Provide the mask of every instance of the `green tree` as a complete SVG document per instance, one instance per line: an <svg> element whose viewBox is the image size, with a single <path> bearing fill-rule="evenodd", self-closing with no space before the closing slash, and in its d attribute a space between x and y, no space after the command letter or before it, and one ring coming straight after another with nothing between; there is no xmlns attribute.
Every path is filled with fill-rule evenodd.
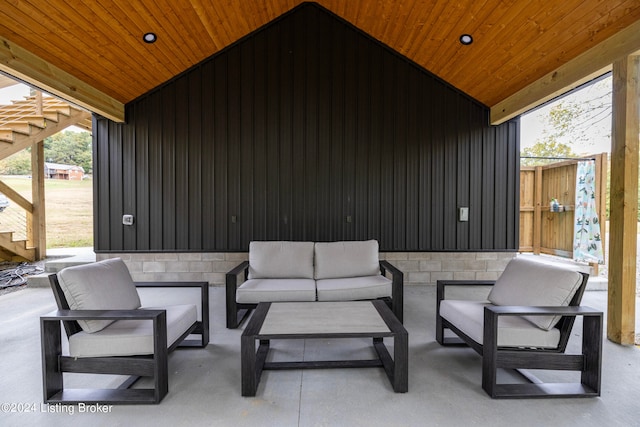
<svg viewBox="0 0 640 427"><path fill-rule="evenodd" d="M546 124L542 134L542 138L537 140L535 145L522 150L522 157L578 157L585 154L584 148L593 143L595 137L610 137L610 128L601 124L611 120L611 77L600 80L572 95L568 96L555 104L549 111L544 120ZM530 165L551 163L555 160L543 161L538 161L534 159L523 159L522 165Z"/></svg>
<svg viewBox="0 0 640 427"><path fill-rule="evenodd" d="M583 102L571 101L563 101L549 111L548 122L550 126L548 133L549 137L553 139L570 141L571 144L586 146L590 145L592 134L600 129L602 122L611 122L611 91L593 98L589 99ZM608 127L604 136L610 137L610 127Z"/></svg>
<svg viewBox="0 0 640 427"><path fill-rule="evenodd" d="M29 151L23 150L7 158L0 160L0 174L5 175L27 175L31 174L31 157Z"/></svg>
<svg viewBox="0 0 640 427"><path fill-rule="evenodd" d="M48 162L72 165L80 166L84 168L85 173L92 173L92 141L91 134L87 132L82 132L64 131L47 138L44 141L44 152L45 158Z"/></svg>
<svg viewBox="0 0 640 427"><path fill-rule="evenodd" d="M563 158L568 158L577 157L577 156L569 145L561 143L556 140L550 138L537 142L532 146L524 149L521 153L522 158L521 163L524 166L533 166L547 164L556 162Z"/></svg>
<svg viewBox="0 0 640 427"><path fill-rule="evenodd" d="M64 131L47 138L44 141L44 155L47 162L79 166L81 166L87 174L92 173L92 138L90 133L84 132ZM31 175L31 148L26 149L0 161L0 174L7 175Z"/></svg>

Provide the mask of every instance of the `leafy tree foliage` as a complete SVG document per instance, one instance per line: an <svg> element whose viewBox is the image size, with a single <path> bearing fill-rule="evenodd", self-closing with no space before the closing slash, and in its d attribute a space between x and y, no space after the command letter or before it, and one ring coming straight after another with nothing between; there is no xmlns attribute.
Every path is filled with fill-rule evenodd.
<svg viewBox="0 0 640 427"><path fill-rule="evenodd" d="M550 110L548 119L551 129L547 132L551 139L567 141L572 144L587 146L591 144L591 140L595 133L601 132L602 124L611 122L612 107L611 102L611 92L609 91L603 94L593 97L583 102L573 101L563 101ZM610 137L610 127L606 126L607 131L604 137Z"/></svg>
<svg viewBox="0 0 640 427"><path fill-rule="evenodd" d="M5 175L27 175L31 174L31 156L29 152L25 150L23 150L7 158L0 161L0 174Z"/></svg>
<svg viewBox="0 0 640 427"><path fill-rule="evenodd" d="M556 140L550 139L544 139L546 140L536 142L533 146L524 149L521 153L522 160L521 163L524 166L534 166L552 163L559 161L562 158L566 158L577 157L577 156L569 145L561 143Z"/></svg>
<svg viewBox="0 0 640 427"><path fill-rule="evenodd" d="M46 161L48 162L79 166L83 167L86 173L91 173L92 169L92 141L90 133L86 132L82 132L64 131L47 138L44 141L44 153Z"/></svg>
<svg viewBox="0 0 640 427"><path fill-rule="evenodd" d="M64 131L56 134L44 140L44 155L47 162L79 166L83 167L86 174L92 173L92 141L91 134L87 132ZM31 158L30 149L26 149L7 158L0 161L0 174L9 175L31 175Z"/></svg>
<svg viewBox="0 0 640 427"><path fill-rule="evenodd" d="M576 157L586 154L584 148L592 144L595 138L610 138L610 127L601 125L611 121L611 78L605 78L580 91L580 96L572 95L565 98L552 107L545 118L546 125L542 135L533 146L522 150L522 157ZM522 165L546 164L554 161L538 161L531 159L523 159Z"/></svg>

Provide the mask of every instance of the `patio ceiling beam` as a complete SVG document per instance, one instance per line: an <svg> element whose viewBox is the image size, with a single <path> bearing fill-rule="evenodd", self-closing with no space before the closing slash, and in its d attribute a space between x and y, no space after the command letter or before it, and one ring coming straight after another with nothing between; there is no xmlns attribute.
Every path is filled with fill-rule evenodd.
<svg viewBox="0 0 640 427"><path fill-rule="evenodd" d="M0 37L0 70L26 83L100 115L117 122L124 122L124 104L59 68L5 38Z"/></svg>
<svg viewBox="0 0 640 427"><path fill-rule="evenodd" d="M498 125L542 104L599 76L611 71L611 64L620 59L638 52L640 48L640 21L638 21L609 38L551 72L495 105L491 106L490 121L492 125Z"/></svg>

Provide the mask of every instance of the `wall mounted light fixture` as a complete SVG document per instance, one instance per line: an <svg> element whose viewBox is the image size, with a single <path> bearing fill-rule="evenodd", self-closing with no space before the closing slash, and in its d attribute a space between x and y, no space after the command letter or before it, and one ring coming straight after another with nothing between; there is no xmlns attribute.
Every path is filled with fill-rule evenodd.
<svg viewBox="0 0 640 427"><path fill-rule="evenodd" d="M459 39L460 43L464 45L469 45L473 43L473 38L471 35L467 34L462 34Z"/></svg>
<svg viewBox="0 0 640 427"><path fill-rule="evenodd" d="M156 34L152 32L148 32L143 35L143 41L150 44L156 42L157 38L157 36Z"/></svg>

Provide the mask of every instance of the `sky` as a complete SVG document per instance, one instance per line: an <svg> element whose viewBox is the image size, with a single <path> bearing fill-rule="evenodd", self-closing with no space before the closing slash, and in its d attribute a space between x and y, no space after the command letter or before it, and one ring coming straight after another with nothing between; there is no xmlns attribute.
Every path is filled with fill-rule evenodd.
<svg viewBox="0 0 640 427"><path fill-rule="evenodd" d="M549 111L555 106L563 102L576 102L588 106L591 100L606 96L605 100L610 104L611 84L611 77L608 76L559 99L521 116L521 150L533 145L539 140L543 139L545 130L550 131L551 127L548 123ZM590 127L588 133L588 141L577 141L570 138L560 141L571 145L576 154L596 154L605 152L610 153L611 149L610 137L611 129L611 119L609 118L601 121L597 124Z"/></svg>
<svg viewBox="0 0 640 427"><path fill-rule="evenodd" d="M15 100L23 100L25 96L29 96L30 89L27 85L21 84L17 84L15 85L0 89L0 105L9 105Z"/></svg>

